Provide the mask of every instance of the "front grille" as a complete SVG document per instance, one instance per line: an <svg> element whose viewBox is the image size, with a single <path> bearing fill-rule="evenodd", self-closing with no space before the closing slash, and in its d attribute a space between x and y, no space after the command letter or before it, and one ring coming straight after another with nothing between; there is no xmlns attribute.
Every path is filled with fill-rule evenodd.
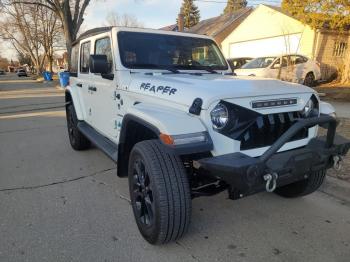
<svg viewBox="0 0 350 262"><path fill-rule="evenodd" d="M250 125L240 134L237 140L241 141L241 150L245 150L270 146L295 123L298 118L302 118L299 112L289 112L287 113L282 113L266 115L260 115L255 118L255 121L252 121ZM308 137L308 130L309 129L305 128L299 132L289 141L294 141L306 138Z"/></svg>

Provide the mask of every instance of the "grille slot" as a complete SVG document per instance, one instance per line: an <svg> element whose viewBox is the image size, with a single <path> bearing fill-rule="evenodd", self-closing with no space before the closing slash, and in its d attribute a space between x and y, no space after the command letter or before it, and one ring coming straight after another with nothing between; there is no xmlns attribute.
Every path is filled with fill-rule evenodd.
<svg viewBox="0 0 350 262"><path fill-rule="evenodd" d="M284 133L295 123L298 118L302 118L299 112L289 112L287 113L282 113L266 115L262 115L258 116L254 122L238 137L238 140L241 141L241 150L246 150L263 147L270 146ZM303 139L308 137L308 129L304 127L304 129L298 132L289 142L298 140Z"/></svg>

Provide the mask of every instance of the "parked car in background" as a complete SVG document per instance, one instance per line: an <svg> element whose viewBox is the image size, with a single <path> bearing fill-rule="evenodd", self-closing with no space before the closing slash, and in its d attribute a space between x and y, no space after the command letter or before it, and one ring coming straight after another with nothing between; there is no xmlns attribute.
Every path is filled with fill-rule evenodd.
<svg viewBox="0 0 350 262"><path fill-rule="evenodd" d="M314 86L321 78L320 64L317 62L304 56L296 54L286 55L281 57L277 56L272 56L262 57L256 58L244 65L239 69L235 70L235 74L243 76L254 76L268 78L280 78L281 80L303 84L310 87Z"/></svg>
<svg viewBox="0 0 350 262"><path fill-rule="evenodd" d="M0 69L0 75L5 75L5 70Z"/></svg>
<svg viewBox="0 0 350 262"><path fill-rule="evenodd" d="M21 69L17 71L17 76L19 77L23 77L21 76L27 77L27 72L23 69Z"/></svg>
<svg viewBox="0 0 350 262"><path fill-rule="evenodd" d="M241 57L243 58L235 58L229 59L227 60L230 67L231 67L232 71L233 71L240 68L244 65L251 61L254 58L245 57Z"/></svg>

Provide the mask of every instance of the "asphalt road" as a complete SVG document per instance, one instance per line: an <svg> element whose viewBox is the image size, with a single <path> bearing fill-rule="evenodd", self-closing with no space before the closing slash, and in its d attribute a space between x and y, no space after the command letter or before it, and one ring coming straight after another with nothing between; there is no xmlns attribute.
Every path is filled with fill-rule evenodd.
<svg viewBox="0 0 350 262"><path fill-rule="evenodd" d="M192 223L188 234L178 242L163 246L151 246L142 239L134 222L128 198L127 180L116 177L116 165L95 148L84 152L75 152L69 145L63 108L63 93L48 84L38 84L24 81L11 76L0 77L0 261L85 261L211 261L305 261L348 262L350 257L350 204L320 192L304 198L291 200L281 198L273 194L263 193L237 201L228 200L225 193L209 198L200 198L193 201Z"/></svg>

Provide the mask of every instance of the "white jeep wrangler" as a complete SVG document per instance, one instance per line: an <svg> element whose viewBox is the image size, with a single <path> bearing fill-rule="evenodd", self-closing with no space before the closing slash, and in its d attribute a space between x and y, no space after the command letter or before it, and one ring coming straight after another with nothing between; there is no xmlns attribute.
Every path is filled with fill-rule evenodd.
<svg viewBox="0 0 350 262"><path fill-rule="evenodd" d="M200 196L210 196L228 189L230 199L237 199L263 191L274 192L285 197L300 197L311 193L319 188L322 183L328 168L339 165L342 155L346 154L350 145L348 141L335 134L336 126L335 112L332 106L319 100L317 93L306 86L268 79L239 78L234 76L220 50L211 38L204 36L155 30L114 27L89 30L78 39L73 48L70 84L66 90L66 109L70 143L75 150L88 149L91 142L117 163L118 176L129 178L130 199L136 222L143 237L152 244L161 244L178 239L187 231L191 217L191 199ZM328 128L327 137L317 137L318 126Z"/></svg>

